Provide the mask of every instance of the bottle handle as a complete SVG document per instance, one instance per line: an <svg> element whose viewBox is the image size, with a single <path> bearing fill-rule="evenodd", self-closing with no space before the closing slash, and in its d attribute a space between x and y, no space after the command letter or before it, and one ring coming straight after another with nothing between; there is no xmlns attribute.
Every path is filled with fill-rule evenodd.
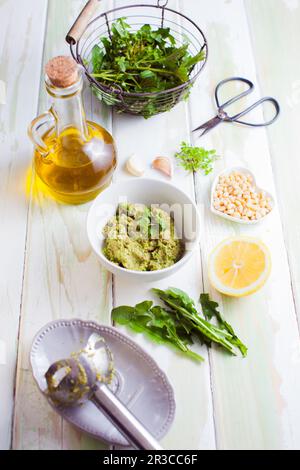
<svg viewBox="0 0 300 470"><path fill-rule="evenodd" d="M29 137L35 146L41 154L45 157L49 154L49 150L44 141L42 136L44 132L42 134L41 130L45 125L49 128L50 123L54 124L56 120L55 115L51 107L48 111L35 118L31 123L28 129L28 133Z"/></svg>

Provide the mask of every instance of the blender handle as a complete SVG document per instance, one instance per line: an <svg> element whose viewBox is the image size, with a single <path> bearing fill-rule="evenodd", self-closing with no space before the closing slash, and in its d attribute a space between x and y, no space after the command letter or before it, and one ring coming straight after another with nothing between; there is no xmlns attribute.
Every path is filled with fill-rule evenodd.
<svg viewBox="0 0 300 470"><path fill-rule="evenodd" d="M43 114L35 118L31 123L28 128L28 134L31 140L35 146L43 156L48 156L49 150L46 145L42 137L40 130L43 127L51 123L55 124L55 116L51 107L50 110Z"/></svg>
<svg viewBox="0 0 300 470"><path fill-rule="evenodd" d="M89 21L93 16L101 0L89 0L82 10L69 31L65 39L68 44L72 45L76 44L82 35Z"/></svg>
<svg viewBox="0 0 300 470"><path fill-rule="evenodd" d="M163 449L149 431L147 431L143 425L131 412L116 396L105 384L97 386L91 399L95 406L103 412L109 420L120 432L135 448L145 450L161 450Z"/></svg>

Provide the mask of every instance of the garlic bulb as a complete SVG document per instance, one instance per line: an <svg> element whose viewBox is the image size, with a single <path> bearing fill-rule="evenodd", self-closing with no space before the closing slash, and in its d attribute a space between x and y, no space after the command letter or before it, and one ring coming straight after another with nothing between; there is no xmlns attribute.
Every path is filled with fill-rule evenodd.
<svg viewBox="0 0 300 470"><path fill-rule="evenodd" d="M145 172L144 168L140 163L137 158L136 155L132 155L127 161L125 167L126 165L126 169L131 175L139 177L143 176L144 172Z"/></svg>

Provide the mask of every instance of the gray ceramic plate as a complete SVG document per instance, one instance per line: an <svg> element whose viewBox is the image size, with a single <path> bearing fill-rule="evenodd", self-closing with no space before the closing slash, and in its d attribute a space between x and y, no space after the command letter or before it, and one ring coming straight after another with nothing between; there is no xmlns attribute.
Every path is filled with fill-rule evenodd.
<svg viewBox="0 0 300 470"><path fill-rule="evenodd" d="M129 338L112 327L102 326L92 322L86 322L75 319L54 321L46 325L35 337L31 348L30 359L33 375L40 390L44 393L47 387L44 375L50 365L57 360L69 357L71 353L80 349L85 345L91 333L97 332L104 337L114 356L116 372L116 377L111 387L119 398L159 441L168 431L174 418L175 410L175 403L173 390L165 374L151 357L139 346ZM69 422L93 436L114 445L128 446L128 442L124 438L98 409L90 402L78 407L57 407L49 402L54 409Z"/></svg>

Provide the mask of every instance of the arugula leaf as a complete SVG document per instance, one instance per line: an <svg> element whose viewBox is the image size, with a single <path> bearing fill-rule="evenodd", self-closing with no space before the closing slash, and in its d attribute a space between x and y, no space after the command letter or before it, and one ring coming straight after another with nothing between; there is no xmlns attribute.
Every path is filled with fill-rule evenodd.
<svg viewBox="0 0 300 470"><path fill-rule="evenodd" d="M101 69L104 57L104 54L100 47L97 45L95 45L92 50L92 56L91 58L93 69Z"/></svg>
<svg viewBox="0 0 300 470"><path fill-rule="evenodd" d="M199 339L203 342L209 345L211 341L220 345L233 355L236 355L236 348L238 348L244 357L247 355L247 348L239 339L235 334L231 326L223 319L218 311L216 311L217 304L213 301L213 310L210 309L210 315L216 316L219 321L219 325L216 326L201 318L197 311L193 300L184 292L179 289L174 288L170 288L165 291L154 289L153 290L164 303L175 310L179 314L189 321L194 333L198 335ZM201 298L207 301L207 297ZM205 305L207 309L207 303Z"/></svg>
<svg viewBox="0 0 300 470"><path fill-rule="evenodd" d="M166 222L162 217L158 216L157 215L157 219L159 226L159 228L163 231L165 231L167 227L167 223Z"/></svg>
<svg viewBox="0 0 300 470"><path fill-rule="evenodd" d="M141 233L145 236L149 236L150 224L150 214L149 214L145 212L141 218L137 221L138 226L140 229Z"/></svg>
<svg viewBox="0 0 300 470"><path fill-rule="evenodd" d="M165 304L175 310L179 314L178 318L182 317L189 322L194 334L197 335L201 342L210 345L211 341L220 344L232 354L236 355L235 351L231 344L226 337L230 337L224 333L220 330L215 327L208 322L201 318L198 314L194 309L189 309L185 307L179 294L175 299L173 296L171 297L165 292L159 294L159 298L164 301Z"/></svg>
<svg viewBox="0 0 300 470"><path fill-rule="evenodd" d="M236 335L232 327L229 323L224 320L221 314L217 309L218 307L218 303L213 301L209 299L209 294L200 294L200 302L202 309L204 315L209 319L216 317L218 323L221 328L227 330L232 336L232 341L240 350L243 356L246 358L248 349L239 339Z"/></svg>
<svg viewBox="0 0 300 470"><path fill-rule="evenodd" d="M160 231L165 231L167 227L165 220L158 214L153 215L153 213L147 207L142 216L138 220L138 225L141 231L144 235L148 235L152 239L159 238Z"/></svg>
<svg viewBox="0 0 300 470"><path fill-rule="evenodd" d="M210 300L208 294L202 294L200 300L204 315L210 320L215 317L218 323L218 326L201 317L196 309L194 301L182 290L175 288L170 288L166 290L154 289L151 290L166 304L167 309L161 306L153 306L153 301L145 301L138 304L135 307L123 306L115 308L112 312L112 318L116 323L127 326L136 332L143 333L153 341L159 344L163 344L175 348L194 360L203 361L203 358L188 348L188 345L193 344L193 336L209 347L214 342L233 355L237 355L238 348L244 357L247 355L247 348L239 339L236 335L233 329L222 317L218 309L218 304Z"/></svg>
<svg viewBox="0 0 300 470"><path fill-rule="evenodd" d="M119 69L121 72L125 72L127 68L127 65L125 57L121 56L123 57L120 57L116 58L116 64L118 65Z"/></svg>
<svg viewBox="0 0 300 470"><path fill-rule="evenodd" d="M125 18L119 18L112 24L110 37L101 37L100 42L93 47L91 57L91 64L92 74L98 81L107 86L119 85L127 93L136 93L146 92L153 93L170 89L187 82L195 64L206 59L204 50L193 57L189 51L189 43L187 42L182 45L177 45L176 41L169 28L163 28L153 29L151 25L145 24L137 31L132 31ZM141 111L146 118L156 113L160 102L160 97L150 97ZM164 110L170 109L176 101L176 96L173 102L167 102Z"/></svg>
<svg viewBox="0 0 300 470"><path fill-rule="evenodd" d="M119 36L119 37L124 39L128 37L129 36L129 32L128 31L130 27L125 21L127 19L123 17L124 18L120 18L112 24L111 29L113 36Z"/></svg>
<svg viewBox="0 0 300 470"><path fill-rule="evenodd" d="M216 150L206 150L201 147L194 147L189 145L185 142L181 142L181 150L175 154L175 158L177 158L179 162L179 165L183 167L187 171L192 172L196 172L200 170L204 170L205 176L212 172L213 168L213 164L218 157L216 154Z"/></svg>
<svg viewBox="0 0 300 470"><path fill-rule="evenodd" d="M148 70L144 70L140 73L140 77L143 79L147 79L156 77L156 74L152 71Z"/></svg>
<svg viewBox="0 0 300 470"><path fill-rule="evenodd" d="M191 339L186 330L182 331L181 326L179 327L176 317L175 317L160 306L152 307L153 302L149 301L146 301L138 304L134 307L122 306L112 309L112 318L116 323L130 327L134 331L138 333L143 333L150 339L156 343L171 346L193 359L200 362L204 360L202 357L188 348L187 344L191 344Z"/></svg>
<svg viewBox="0 0 300 470"><path fill-rule="evenodd" d="M184 61L184 66L186 67L190 67L195 65L200 61L206 60L205 59L205 53L203 50L201 51L193 57L186 57L186 59Z"/></svg>

